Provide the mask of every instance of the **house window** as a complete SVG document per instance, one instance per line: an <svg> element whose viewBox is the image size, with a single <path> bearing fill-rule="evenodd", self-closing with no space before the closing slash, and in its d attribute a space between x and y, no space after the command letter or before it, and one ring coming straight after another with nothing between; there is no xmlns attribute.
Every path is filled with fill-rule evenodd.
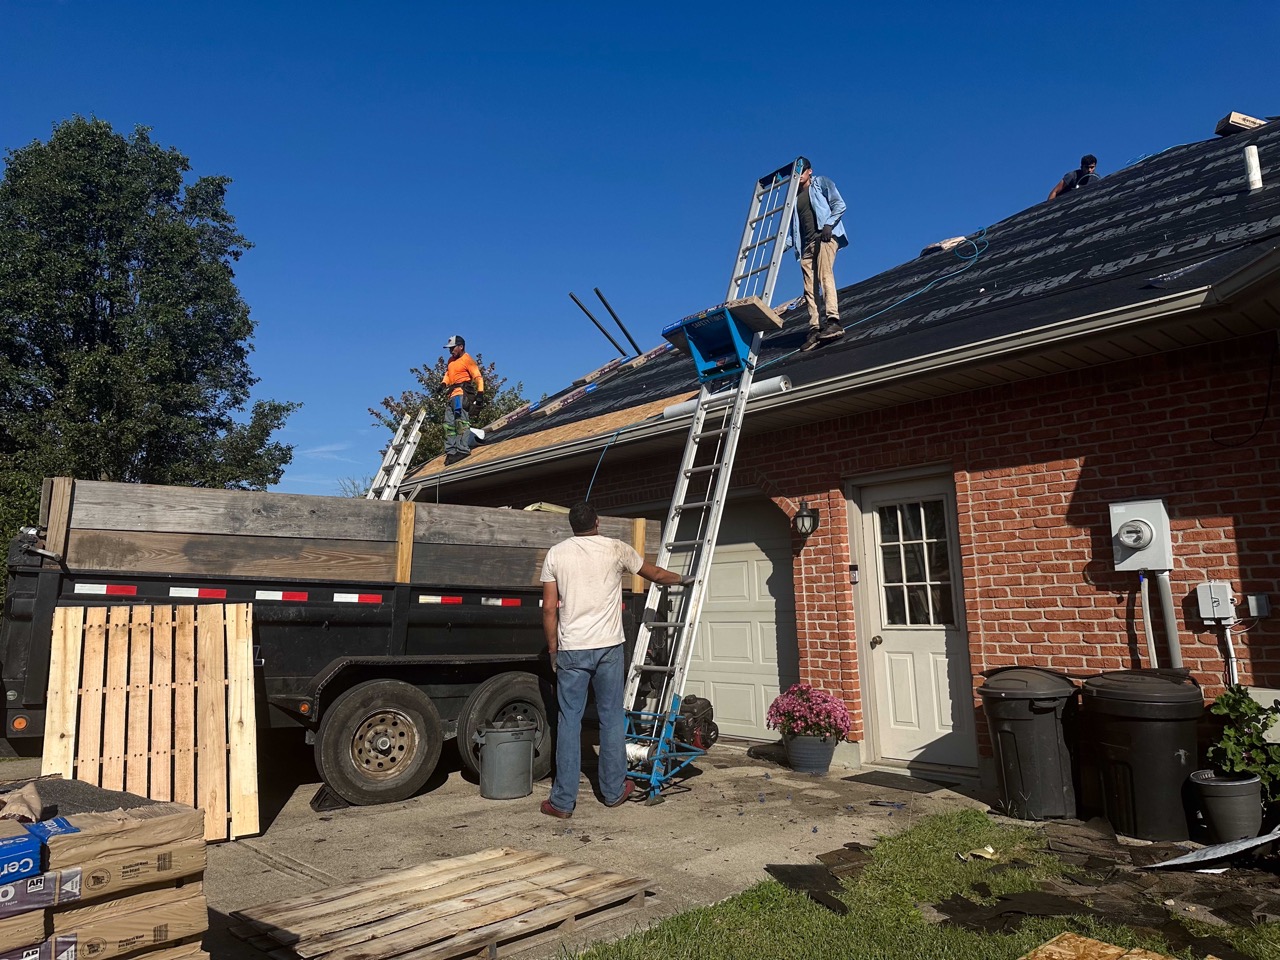
<svg viewBox="0 0 1280 960"><path fill-rule="evenodd" d="M878 507L879 533L885 621L889 625L951 625L955 622L948 537L944 503L940 500L916 500Z"/></svg>

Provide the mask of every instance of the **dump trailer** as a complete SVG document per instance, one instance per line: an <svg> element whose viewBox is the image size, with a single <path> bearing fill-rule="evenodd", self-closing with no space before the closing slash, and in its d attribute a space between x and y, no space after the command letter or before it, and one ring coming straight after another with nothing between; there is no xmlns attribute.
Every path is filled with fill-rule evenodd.
<svg viewBox="0 0 1280 960"><path fill-rule="evenodd" d="M463 768L478 773L477 730L512 717L536 721L535 778L551 772L553 746L548 715L555 694L542 630L540 568L547 549L571 534L565 514L479 507L57 479L45 481L39 528L27 528L10 543L0 643L6 739L42 737L44 729L54 611L57 607L133 604L251 603L258 726L304 728L323 782L349 803L366 804L402 800L422 788L436 767L444 741L455 737ZM660 531L656 521L601 518L601 533L629 542L652 561ZM642 581L624 581L624 621L628 626L628 652L644 599Z"/></svg>

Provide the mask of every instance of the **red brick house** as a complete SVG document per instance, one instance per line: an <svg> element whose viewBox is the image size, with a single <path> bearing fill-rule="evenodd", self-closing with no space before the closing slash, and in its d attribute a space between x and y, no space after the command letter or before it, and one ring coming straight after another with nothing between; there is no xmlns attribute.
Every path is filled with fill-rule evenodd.
<svg viewBox="0 0 1280 960"><path fill-rule="evenodd" d="M725 734L771 739L763 714L777 691L799 678L843 695L855 719L848 759L923 773L977 776L985 739L975 687L988 668L1025 663L1079 674L1150 665L1137 573L1116 571L1109 506L1122 501L1162 500L1171 519L1173 624L1149 604L1159 666L1169 666L1168 632L1208 697L1222 688L1226 669L1222 633L1197 617L1196 584L1226 580L1241 605L1234 643L1244 683L1280 688L1280 620L1247 617L1246 594L1280 595L1280 425L1276 384L1280 313L1280 122L1248 132L1170 149L1106 177L1096 185L1017 213L950 249L927 249L919 258L840 291L845 339L808 354L796 351L805 334L803 310L791 310L765 344L759 378L786 374L793 389L751 402L734 473L737 498L727 508L690 691L711 697ZM664 517L689 419L661 413L698 389L692 362L677 351L660 349L605 370L507 423L457 467L431 463L403 488L419 499L495 505L590 498L603 513ZM819 529L803 540L788 522L803 500L820 511ZM1250 191L1242 155L1247 144L1259 147L1264 186ZM853 247L840 258L846 273L857 264L856 219Z"/></svg>

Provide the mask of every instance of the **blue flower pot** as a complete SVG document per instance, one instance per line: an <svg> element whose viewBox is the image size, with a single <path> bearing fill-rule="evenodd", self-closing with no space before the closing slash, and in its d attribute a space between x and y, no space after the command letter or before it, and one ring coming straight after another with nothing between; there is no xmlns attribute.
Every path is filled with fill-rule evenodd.
<svg viewBox="0 0 1280 960"><path fill-rule="evenodd" d="M797 773L828 774L833 757L838 738L788 735L783 738L788 762L792 769Z"/></svg>

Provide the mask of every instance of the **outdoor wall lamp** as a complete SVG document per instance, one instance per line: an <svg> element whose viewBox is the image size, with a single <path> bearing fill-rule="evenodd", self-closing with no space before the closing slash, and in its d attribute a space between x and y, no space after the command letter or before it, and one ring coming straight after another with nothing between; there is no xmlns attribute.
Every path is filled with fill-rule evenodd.
<svg viewBox="0 0 1280 960"><path fill-rule="evenodd" d="M808 506L807 501L802 500L799 508L793 516L793 525L796 532L802 537L807 537L815 532L819 524L819 511Z"/></svg>

